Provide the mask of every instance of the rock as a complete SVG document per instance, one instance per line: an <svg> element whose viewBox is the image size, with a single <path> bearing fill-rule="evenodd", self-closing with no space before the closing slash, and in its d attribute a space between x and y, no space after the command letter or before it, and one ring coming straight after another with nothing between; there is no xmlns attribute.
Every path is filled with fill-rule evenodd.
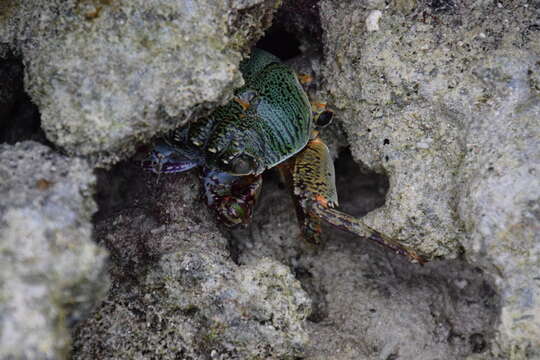
<svg viewBox="0 0 540 360"><path fill-rule="evenodd" d="M540 45L537 32L538 10L533 6L472 1L416 3L412 6L390 5L379 20L379 31L367 32L364 24L369 13L352 1L337 2L321 1L321 22L325 32L325 65L323 71L331 104L338 108L337 117L342 120L354 158L374 170L388 175L390 186L384 207L371 212L365 219L370 225L432 257L455 257L463 248L469 261L480 266L496 279L497 290L502 297L501 321L492 351L493 356L540 357L539 326L538 202L540 187L537 179L538 161Z"/></svg>
<svg viewBox="0 0 540 360"><path fill-rule="evenodd" d="M302 354L308 340L305 328L305 318L309 315L311 301L287 267L271 259L259 259L257 264L238 266L231 260L227 241L215 226L212 215L196 195L199 189L199 182L193 174L162 176L158 187L154 175L139 176L139 166L127 166L120 175L112 173L101 180L107 184L128 179L132 191L128 201L123 202L121 210L111 207L109 212L98 214L98 238L111 252L113 289L94 315L76 327L74 359L104 359L158 357L163 359L192 358L242 359L251 358L292 358Z"/></svg>
<svg viewBox="0 0 540 360"><path fill-rule="evenodd" d="M0 18L0 42L8 42L23 57L25 65L25 88L40 109L43 127L49 140L62 147L70 154L87 156L102 166L114 162L133 152L134 146L170 129L185 121L198 110L224 102L232 95L232 90L243 83L237 66L243 54L268 25L279 0L235 1L230 2L161 0L150 3L142 0L128 2L36 0L19 4L11 3L4 5L6 16Z"/></svg>
<svg viewBox="0 0 540 360"><path fill-rule="evenodd" d="M492 274L503 297L500 330L502 347L531 358L540 357L540 176L540 149L538 140L540 136L540 98L538 90L530 87L532 60L523 54L502 54L479 69L478 76L497 92L489 101L493 101L490 110L475 119L468 129L467 151L461 167L460 177L463 181L458 206L460 217L464 221L467 235L463 243L472 262L480 264ZM535 71L538 75L538 64Z"/></svg>
<svg viewBox="0 0 540 360"><path fill-rule="evenodd" d="M91 217L96 209L92 196L95 178L86 161L76 158L70 159L52 152L49 148L34 142L24 142L13 145L0 145L0 258L0 359L61 359L68 353L70 344L70 327L86 315L89 310L106 292L109 283L103 268L106 252L92 241Z"/></svg>
<svg viewBox="0 0 540 360"><path fill-rule="evenodd" d="M309 338L305 355L307 359L385 359L397 357L405 359L462 359L479 355L488 360L490 346L495 336L500 307L500 299L488 274L462 260L433 261L424 266L409 263L406 259L367 241L329 227L323 229L324 246L314 248L301 239L292 202L284 189L280 191L276 182L268 181L264 185L262 198L251 229L236 235L240 264L258 264L260 257L270 257L290 267L312 299L313 309L307 323ZM342 209L357 216L361 216L384 201L377 189L382 181L380 176L362 175L358 166L342 154L336 164L338 188Z"/></svg>

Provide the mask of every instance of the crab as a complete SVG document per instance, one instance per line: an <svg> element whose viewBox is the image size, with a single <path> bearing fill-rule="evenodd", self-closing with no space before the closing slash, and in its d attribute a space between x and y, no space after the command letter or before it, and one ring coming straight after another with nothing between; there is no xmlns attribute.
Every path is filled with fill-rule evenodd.
<svg viewBox="0 0 540 360"><path fill-rule="evenodd" d="M255 48L249 58L239 65L245 81L244 86L236 90L233 99L210 114L175 130L155 147L142 163L143 168L158 174L167 173L181 173L197 167L202 169L202 182L207 205L214 210L220 222L228 227L245 226L251 222L253 211L262 186L262 173L268 169L277 168L295 201L297 215L304 239L312 243L320 243L322 219L335 226L376 242L416 262L424 263L423 258L410 249L366 225L361 219L337 210L338 200L335 182L334 166L327 147L319 136L319 130L331 120L332 114L323 103L311 103L301 84L306 76L299 76L277 57L263 50Z"/></svg>

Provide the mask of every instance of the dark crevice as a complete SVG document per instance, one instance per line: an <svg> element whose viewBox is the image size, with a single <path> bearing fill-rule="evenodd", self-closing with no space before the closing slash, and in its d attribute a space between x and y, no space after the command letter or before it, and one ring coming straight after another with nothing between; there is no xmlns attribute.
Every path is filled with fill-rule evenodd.
<svg viewBox="0 0 540 360"><path fill-rule="evenodd" d="M294 34L300 43L304 46L313 48L320 51L323 43L323 32L319 12L319 0L294 0L292 1L285 1L278 11L275 17L274 24L277 24L285 29L290 33Z"/></svg>
<svg viewBox="0 0 540 360"><path fill-rule="evenodd" d="M300 55L309 49L317 53L322 53L322 35L323 33L319 13L319 0L297 0L293 1L285 1L275 15L272 25L267 31L265 35L256 43L256 47L264 49L277 56L284 61L291 59Z"/></svg>
<svg viewBox="0 0 540 360"><path fill-rule="evenodd" d="M13 56L8 55L8 57L0 60L0 143L14 144L21 141L32 140L54 147L46 138L41 126L40 114L37 107L31 100L29 96L24 90L24 67L21 59Z"/></svg>
<svg viewBox="0 0 540 360"><path fill-rule="evenodd" d="M263 49L275 55L284 61L295 57L301 55L300 47L300 43L296 37L279 25L273 25L267 32L264 37L259 40L256 44L256 47Z"/></svg>
<svg viewBox="0 0 540 360"><path fill-rule="evenodd" d="M293 269L295 277L301 283L303 288L309 295L312 301L312 310L307 320L318 324L328 317L328 303L326 300L327 293L322 286L308 269L302 266L298 266Z"/></svg>
<svg viewBox="0 0 540 360"><path fill-rule="evenodd" d="M98 211L94 216L94 223L104 220L109 218L119 211L129 206L133 206L136 202L133 198L135 194L142 194L146 189L146 185L141 174L143 174L143 170L135 160L126 160L117 164L109 170L96 169L97 183L95 199L98 205Z"/></svg>
<svg viewBox="0 0 540 360"><path fill-rule="evenodd" d="M336 180L336 185L340 202L340 209L355 216L362 216L375 209L384 205L386 194L389 188L389 180L387 176L368 171L355 162L349 148L341 150L338 158L335 162ZM353 198L349 194L354 194ZM357 200L362 198L362 202Z"/></svg>
<svg viewBox="0 0 540 360"><path fill-rule="evenodd" d="M115 265L108 269L112 277L116 278L116 283L136 285L140 276L146 272L159 258L148 237L148 231L143 231L144 226L150 224L161 224L165 222L162 213L153 202L159 191L159 186L155 186L155 193L152 192L153 187L149 186L149 181L155 182L155 178L150 179L140 166L139 153L131 159L120 162L108 170L96 169L96 189L94 198L97 204L98 208L92 219L94 230L95 241L109 251L111 263ZM122 228L129 229L124 233L118 235L116 228Z"/></svg>

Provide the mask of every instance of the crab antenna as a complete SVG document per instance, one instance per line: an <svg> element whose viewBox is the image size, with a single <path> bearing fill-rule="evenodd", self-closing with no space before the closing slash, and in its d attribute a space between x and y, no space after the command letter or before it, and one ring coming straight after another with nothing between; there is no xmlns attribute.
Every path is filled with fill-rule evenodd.
<svg viewBox="0 0 540 360"><path fill-rule="evenodd" d="M411 261L423 264L427 262L424 258L412 251L399 244L395 241L386 237L375 230L366 225L362 220L337 210L325 206L317 201L313 201L311 205L311 211L324 220L337 227L376 242L392 250L398 254L408 257Z"/></svg>

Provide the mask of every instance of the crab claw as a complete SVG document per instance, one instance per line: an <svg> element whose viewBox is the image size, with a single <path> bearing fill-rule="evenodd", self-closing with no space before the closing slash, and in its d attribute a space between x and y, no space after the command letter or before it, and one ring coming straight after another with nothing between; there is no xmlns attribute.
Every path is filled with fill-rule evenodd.
<svg viewBox="0 0 540 360"><path fill-rule="evenodd" d="M177 173L187 171L199 165L199 161L188 156L173 146L163 143L162 143L155 146L155 147L148 156L148 157L141 161L141 165L143 169L159 174L164 173Z"/></svg>
<svg viewBox="0 0 540 360"><path fill-rule="evenodd" d="M215 210L220 221L225 225L229 227L248 225L251 221L256 201L259 195L262 183L262 176L236 176L215 170L205 169L203 173L203 184L208 206Z"/></svg>

